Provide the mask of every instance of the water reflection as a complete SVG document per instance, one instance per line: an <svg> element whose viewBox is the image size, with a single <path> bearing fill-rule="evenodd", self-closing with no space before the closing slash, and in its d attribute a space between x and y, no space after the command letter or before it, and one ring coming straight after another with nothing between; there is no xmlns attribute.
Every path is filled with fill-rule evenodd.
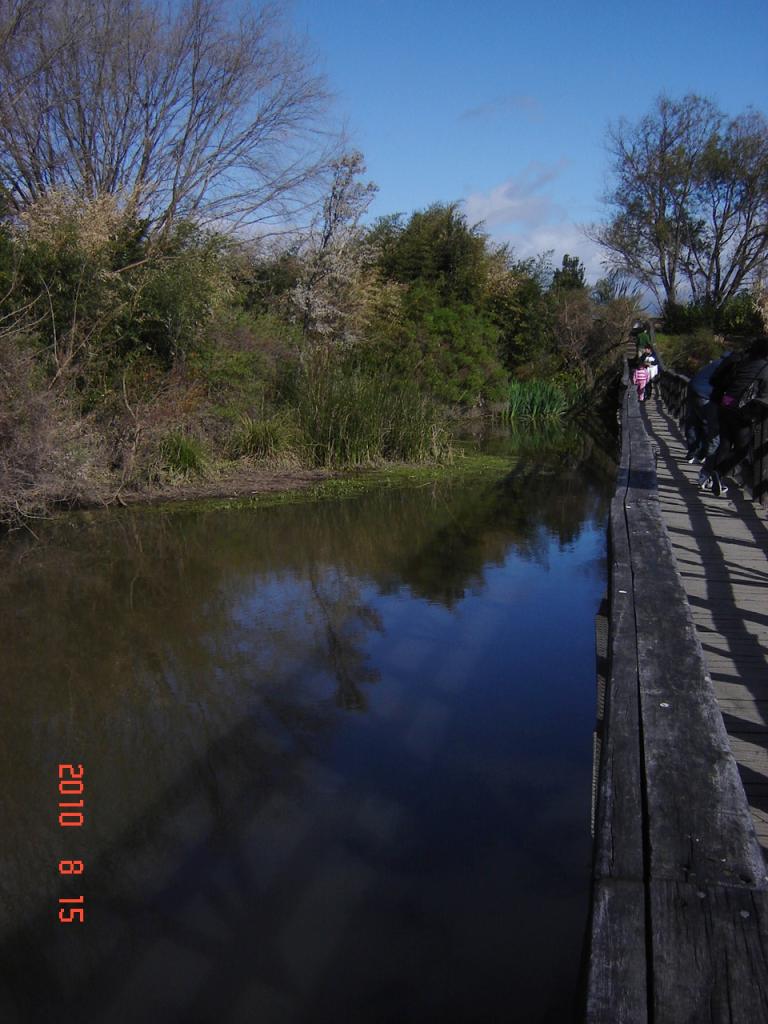
<svg viewBox="0 0 768 1024"><path fill-rule="evenodd" d="M590 745L594 679L591 623L600 593L609 466L583 441L510 461L509 471L490 480L373 492L362 498L254 511L175 510L72 517L43 529L40 541L6 544L0 589L2 662L0 770L4 778L1 928L5 986L0 1009L3 1021L425 1021L452 1013L454 1019L567 1020L575 986L588 883ZM86 765L86 826L61 830L56 821L56 765L62 760ZM87 918L82 926L57 923L57 900L84 892ZM56 868L61 858L82 858L85 874L62 884Z"/></svg>

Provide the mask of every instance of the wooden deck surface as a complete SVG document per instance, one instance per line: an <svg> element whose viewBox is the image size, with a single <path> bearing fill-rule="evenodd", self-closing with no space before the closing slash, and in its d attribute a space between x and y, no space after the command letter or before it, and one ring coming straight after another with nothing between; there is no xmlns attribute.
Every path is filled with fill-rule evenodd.
<svg viewBox="0 0 768 1024"><path fill-rule="evenodd" d="M768 859L768 513L731 485L728 496L717 498L697 488L699 466L689 466L685 460L685 442L674 420L653 398L643 405L643 416L657 454L658 492L662 511L705 658L763 851Z"/></svg>

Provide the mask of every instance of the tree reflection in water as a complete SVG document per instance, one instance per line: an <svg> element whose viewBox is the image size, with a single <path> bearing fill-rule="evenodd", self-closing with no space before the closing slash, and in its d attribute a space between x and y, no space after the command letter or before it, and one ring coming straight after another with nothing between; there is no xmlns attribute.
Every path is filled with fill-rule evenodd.
<svg viewBox="0 0 768 1024"><path fill-rule="evenodd" d="M318 1007L367 1006L365 993L376 990L379 1008L356 1020L401 1019L404 1005L425 1018L450 976L475 971L466 991L484 989L492 1003L509 984L476 963L452 964L451 938L437 928L438 913L417 912L406 879L425 855L438 875L453 859L449 841L440 855L428 839L446 828L429 817L465 785L450 764L480 764L483 734L459 733L449 761L441 760L447 730L467 712L449 711L442 694L410 681L397 711L385 695L372 707L371 684L399 691L389 655L413 632L441 630L438 652L458 666L463 652L449 648L464 594L482 594L489 569L517 560L545 565L555 547L566 548L604 517L611 477L583 440L553 454L518 457L498 479L371 492L362 498L255 511L151 510L69 517L43 527L39 544L18 537L2 551L0 638L2 668L0 769L4 780L1 929L5 981L3 1020L317 1020ZM86 764L87 825L77 837L57 827L55 779L59 760ZM81 929L59 926L55 913L60 894L57 860L82 856L88 920ZM503 834L505 797L481 798L498 809ZM404 736L423 737L410 763L411 747L398 745ZM453 822L457 851L469 840ZM487 957L493 930L477 948ZM419 802L431 792L432 811Z"/></svg>

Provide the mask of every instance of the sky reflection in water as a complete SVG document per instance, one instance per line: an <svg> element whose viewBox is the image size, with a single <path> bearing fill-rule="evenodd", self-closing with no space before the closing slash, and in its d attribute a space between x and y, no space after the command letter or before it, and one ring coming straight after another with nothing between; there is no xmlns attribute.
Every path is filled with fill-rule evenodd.
<svg viewBox="0 0 768 1024"><path fill-rule="evenodd" d="M2 934L5 981L0 1011L3 1021L366 1022L453 1020L568 1021L572 1016L589 894L591 741L594 713L594 616L604 588L605 511L612 484L609 462L561 453L510 463L510 472L496 478L371 492L360 498L252 511L148 511L67 519L49 527L36 546L19 541L6 547L2 590L2 766L8 798L2 813ZM87 821L83 829L60 829L56 821L56 766L61 760L85 764ZM84 892L86 923L64 927L56 919L58 898ZM60 858L82 858L86 872L62 886L56 868Z"/></svg>

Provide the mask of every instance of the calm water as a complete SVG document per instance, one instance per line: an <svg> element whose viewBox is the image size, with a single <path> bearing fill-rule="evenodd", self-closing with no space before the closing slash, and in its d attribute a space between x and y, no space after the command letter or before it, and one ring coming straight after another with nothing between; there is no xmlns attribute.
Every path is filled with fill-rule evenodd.
<svg viewBox="0 0 768 1024"><path fill-rule="evenodd" d="M575 1013L589 887L591 751L595 682L593 620L604 586L605 515L613 481L610 460L584 443L578 451L528 452L501 473L458 483L373 491L359 498L257 510L155 510L65 518L40 530L38 542L16 537L0 551L2 846L0 921L4 982L0 1018L4 1022L293 1022L570 1021ZM84 766L84 825L60 827L57 775L60 762ZM60 924L59 908L85 908L84 923ZM60 860L82 860L82 875L60 876Z"/></svg>

